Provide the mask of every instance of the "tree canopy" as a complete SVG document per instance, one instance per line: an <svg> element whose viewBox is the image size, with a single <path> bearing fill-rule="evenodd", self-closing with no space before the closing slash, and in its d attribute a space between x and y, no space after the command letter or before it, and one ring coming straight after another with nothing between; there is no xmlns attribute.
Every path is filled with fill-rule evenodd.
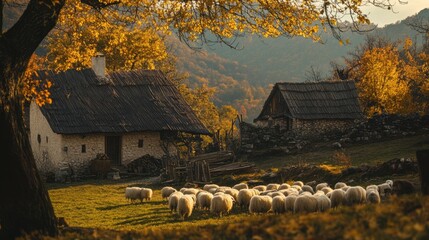
<svg viewBox="0 0 429 240"><path fill-rule="evenodd" d="M410 38L403 39L402 43L394 43L377 36L370 36L363 45L359 47L345 59L346 64L345 70L347 77L356 80L360 101L364 111L368 116L372 116L374 113L403 114L419 113L424 114L428 113L429 88L428 73L429 58L426 45L419 49Z"/></svg>

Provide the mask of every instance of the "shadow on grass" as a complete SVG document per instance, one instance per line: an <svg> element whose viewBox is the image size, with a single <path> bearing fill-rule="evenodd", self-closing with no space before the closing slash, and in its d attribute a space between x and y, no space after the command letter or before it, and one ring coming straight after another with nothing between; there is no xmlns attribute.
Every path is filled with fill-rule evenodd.
<svg viewBox="0 0 429 240"><path fill-rule="evenodd" d="M221 217L217 215L211 213L207 210L194 209L192 215L188 218L183 221L177 213L171 213L169 209L159 209L155 215L144 214L137 216L131 217L126 217L122 218L123 221L116 223L117 226L128 225L136 226L137 225L154 226L173 223L190 222L194 222L204 220L211 220L215 221L223 219L227 217L232 216L239 214L245 214L248 212L243 209L243 210L235 206L230 213ZM167 213L167 216L161 216L158 214L164 214Z"/></svg>
<svg viewBox="0 0 429 240"><path fill-rule="evenodd" d="M157 206L162 205L166 205L164 204L165 202L163 201L153 201L149 202L145 202L139 203L141 202L135 203L130 203L114 205L103 207L99 207L95 209L103 211L110 210L114 210L120 208L136 205L142 205L140 206L149 205Z"/></svg>

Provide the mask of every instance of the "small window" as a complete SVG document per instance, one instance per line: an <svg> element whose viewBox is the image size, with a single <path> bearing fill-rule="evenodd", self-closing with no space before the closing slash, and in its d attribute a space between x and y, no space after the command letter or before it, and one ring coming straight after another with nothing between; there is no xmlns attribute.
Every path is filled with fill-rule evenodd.
<svg viewBox="0 0 429 240"><path fill-rule="evenodd" d="M37 140L40 145L41 142L41 136L39 133L37 136Z"/></svg>
<svg viewBox="0 0 429 240"><path fill-rule="evenodd" d="M143 148L143 142L144 144L143 139L139 139L138 142L138 148Z"/></svg>
<svg viewBox="0 0 429 240"><path fill-rule="evenodd" d="M81 151L82 153L86 153L86 145L84 144L80 147L82 147Z"/></svg>
<svg viewBox="0 0 429 240"><path fill-rule="evenodd" d="M48 136L46 136L46 143L48 143Z"/></svg>

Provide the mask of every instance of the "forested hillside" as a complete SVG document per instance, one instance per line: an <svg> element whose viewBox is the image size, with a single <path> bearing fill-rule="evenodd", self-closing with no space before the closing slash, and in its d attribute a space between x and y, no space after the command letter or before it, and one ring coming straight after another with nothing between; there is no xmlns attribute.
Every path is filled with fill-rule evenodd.
<svg viewBox="0 0 429 240"><path fill-rule="evenodd" d="M343 38L349 40L350 44L342 45L328 32L322 34L323 43L317 43L308 39L298 38L285 38L265 39L250 35L237 40L238 44L237 49L232 51L230 47L221 44L206 46L198 51L191 49L183 43L179 42L174 35L169 37L168 44L171 48L170 52L177 57L177 66L180 72L186 72L189 76L187 83L192 87L205 85L216 88L216 92L214 102L219 106L227 104L231 104L250 122L259 112L274 83L285 81L295 81L299 82L308 80L311 68L325 77L331 75L331 62L342 63L345 56L352 51L364 41L367 34L384 36L392 41L403 41L407 36L420 45L422 41L422 37L405 23L415 18L429 18L429 9L425 9L416 15L399 22L380 28L368 33L343 33ZM4 27L5 29L12 24L23 9L15 6L11 8L6 7ZM39 48L37 53L42 55L46 52L43 48Z"/></svg>
<svg viewBox="0 0 429 240"><path fill-rule="evenodd" d="M238 49L233 51L226 45L212 45L199 51L194 51L176 40L172 40L172 51L178 58L178 66L180 70L189 73L189 83L194 84L205 84L217 88L216 104L232 104L251 121L260 110L271 89L271 85L277 82L288 81L307 81L311 67L324 77L329 76L331 69L331 62L342 63L344 57L358 46L364 42L366 34L380 35L392 41L402 41L408 36L418 44L422 43L422 37L405 23L415 18L429 18L429 9L425 9L415 16L410 17L402 21L380 28L368 33L344 33L343 37L351 42L347 45L342 45L328 33L322 33L323 43L315 43L308 39L298 38L286 38L264 39L249 35L239 40Z"/></svg>

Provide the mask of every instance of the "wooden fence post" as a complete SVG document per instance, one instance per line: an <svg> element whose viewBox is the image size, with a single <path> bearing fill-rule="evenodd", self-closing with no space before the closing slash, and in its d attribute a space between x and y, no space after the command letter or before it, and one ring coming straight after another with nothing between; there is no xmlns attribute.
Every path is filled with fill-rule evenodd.
<svg viewBox="0 0 429 240"><path fill-rule="evenodd" d="M419 168L420 179L421 185L421 191L423 195L429 195L429 149L424 149L426 150L422 150L416 151L416 155Z"/></svg>

